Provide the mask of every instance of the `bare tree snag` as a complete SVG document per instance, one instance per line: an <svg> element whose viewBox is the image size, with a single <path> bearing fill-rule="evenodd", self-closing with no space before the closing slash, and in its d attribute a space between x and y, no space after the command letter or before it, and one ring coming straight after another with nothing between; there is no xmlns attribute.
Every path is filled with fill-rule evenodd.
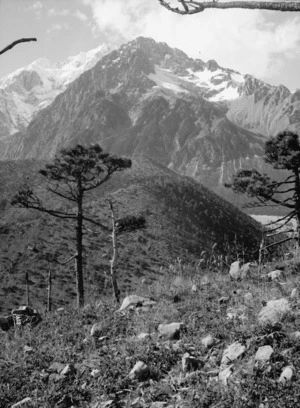
<svg viewBox="0 0 300 408"><path fill-rule="evenodd" d="M52 298L51 294L52 290L52 274L51 263L49 263L48 281L48 297L47 308L48 312L50 312L52 308Z"/></svg>
<svg viewBox="0 0 300 408"><path fill-rule="evenodd" d="M18 40L17 40L13 42L0 51L0 55L6 52L11 49L15 46L20 43L33 41L37 41L37 39L35 38L23 38Z"/></svg>
<svg viewBox="0 0 300 408"><path fill-rule="evenodd" d="M29 301L30 303L29 296L29 281L28 272L26 272L25 277L26 293L26 306L29 306Z"/></svg>
<svg viewBox="0 0 300 408"><path fill-rule="evenodd" d="M174 0L170 2L163 0L158 0L161 5L167 9L175 13L183 15L189 15L199 13L207 9L233 9L237 8L242 9L254 9L267 10L287 12L300 12L300 2L296 1L292 2L288 1L236 1L220 2L216 0L204 2L200 1L186 0L177 0L177 3ZM182 7L177 7L175 4L180 3Z"/></svg>
<svg viewBox="0 0 300 408"><path fill-rule="evenodd" d="M114 212L113 205L111 200L109 200L109 204L110 208L112 223L112 233L111 238L112 236L112 241L113 253L111 261L110 259L111 273L111 279L115 300L119 303L120 292L117 285L117 281L116 277L115 268L117 260L117 247L116 232L115 217Z"/></svg>

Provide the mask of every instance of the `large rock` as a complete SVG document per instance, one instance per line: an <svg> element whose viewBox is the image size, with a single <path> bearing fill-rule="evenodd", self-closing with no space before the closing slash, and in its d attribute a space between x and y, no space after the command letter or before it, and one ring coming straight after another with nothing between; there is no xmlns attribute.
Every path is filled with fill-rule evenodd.
<svg viewBox="0 0 300 408"><path fill-rule="evenodd" d="M275 324L281 321L281 320L285 315L291 311L291 308L288 299L284 298L280 298L280 299L268 301L266 305L261 309L259 313L258 318L259 323L263 325L270 324L274 325Z"/></svg>
<svg viewBox="0 0 300 408"><path fill-rule="evenodd" d="M160 324L158 327L159 336L168 340L177 340L180 338L180 334L181 330L185 328L185 324L182 322L172 322L174 323L166 324Z"/></svg>
<svg viewBox="0 0 300 408"><path fill-rule="evenodd" d="M127 310L130 308L145 307L151 307L156 304L156 302L148 298L143 297L136 295L130 295L126 297L125 297L119 310L118 309L119 312Z"/></svg>

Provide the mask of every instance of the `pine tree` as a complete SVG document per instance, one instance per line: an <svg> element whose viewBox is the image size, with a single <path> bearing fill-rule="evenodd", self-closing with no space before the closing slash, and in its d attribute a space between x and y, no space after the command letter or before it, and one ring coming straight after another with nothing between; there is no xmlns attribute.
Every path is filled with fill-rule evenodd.
<svg viewBox="0 0 300 408"><path fill-rule="evenodd" d="M262 174L255 169L249 170L240 170L233 177L232 183L225 185L232 188L235 193L246 194L250 197L256 197L257 201L251 204L254 206L264 206L268 205L277 206L282 206L288 209L288 213L283 217L278 220L286 224L295 217L297 221L298 237L298 243L300 246L300 180L299 176L300 166L300 144L299 137L296 133L289 131L284 131L267 141L265 145L265 161L273 166L273 168L287 171L288 174L283 181L273 181L267 174ZM281 228L277 226L275 229Z"/></svg>
<svg viewBox="0 0 300 408"><path fill-rule="evenodd" d="M78 145L74 147L61 150L60 154L55 157L52 163L46 164L45 168L38 171L46 179L47 190L51 193L72 203L77 210L73 212L47 207L29 186L26 186L15 195L12 201L12 205L25 208L32 209L63 219L72 219L76 221L76 268L77 290L77 306L81 308L84 304L83 260L83 225L85 221L93 223L104 229L107 229L104 225L87 216L84 206L84 198L88 192L99 187L110 179L113 174L131 167L131 160L119 157L105 153L99 145L95 145L88 147Z"/></svg>

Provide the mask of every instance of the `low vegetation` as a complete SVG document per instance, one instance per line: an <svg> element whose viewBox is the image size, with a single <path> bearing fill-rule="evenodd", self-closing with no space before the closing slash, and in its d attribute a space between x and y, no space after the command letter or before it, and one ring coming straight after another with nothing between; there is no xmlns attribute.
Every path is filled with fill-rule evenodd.
<svg viewBox="0 0 300 408"><path fill-rule="evenodd" d="M257 268L253 267L250 276L240 281L232 281L227 271L217 272L208 265L204 268L182 263L179 259L166 270L158 283L149 284L141 282L135 293L155 300L157 304L149 310L142 311L138 308L120 313L116 312L117 306L110 298L100 297L97 302L92 302L79 311L72 307L58 310L50 314L45 314L43 322L33 330L26 329L22 332L14 331L1 335L0 368L0 407L8 407L26 397L31 400L22 406L39 408L62 407L209 407L213 408L276 407L294 407L300 404L300 340L292 338L291 333L298 329L300 320L298 299L294 301L293 312L287 315L280 324L263 327L258 324L257 316L265 301L275 298L288 297L293 289L299 287L298 275L299 258L296 254L290 261L284 261L280 264L268 263L264 265L261 275L279 267L284 270L284 277L279 281L267 281L257 274ZM225 348L237 341L247 347L243 357L234 362L232 370L239 372L239 376L230 376L226 386L218 380L219 366ZM158 336L157 328L160 323L175 322L185 322L185 329L181 334L179 341L166 341ZM259 346L271 345L274 351L269 361L262 364L251 364L252 360ZM244 295L250 292L254 300L252 307L247 307L244 318L228 318L227 311L244 306ZM143 361L149 368L148 376L142 381L130 378L128 374L137 361ZM182 358L187 351L199 361L199 369L183 373ZM284 367L292 364L294 368L293 379L286 385L279 384L278 379ZM94 323L101 323L101 332L98 340L90 336L90 330ZM206 350L201 340L210 333L216 341ZM220 298L232 295L225 311L220 306ZM151 334L143 340L138 340L137 335L142 332ZM68 365L64 375L58 373ZM191 290L195 284L198 290Z"/></svg>

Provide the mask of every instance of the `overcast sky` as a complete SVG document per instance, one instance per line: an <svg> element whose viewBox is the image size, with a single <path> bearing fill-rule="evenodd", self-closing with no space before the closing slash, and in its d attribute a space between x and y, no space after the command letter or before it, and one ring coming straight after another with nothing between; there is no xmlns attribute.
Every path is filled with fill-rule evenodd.
<svg viewBox="0 0 300 408"><path fill-rule="evenodd" d="M0 0L0 50L16 39L27 37L37 37L37 42L20 44L1 56L0 78L38 58L45 57L53 61L59 61L83 51L87 51L103 43L121 44L141 35L151 37L158 41L163 41L184 51L192 57L205 60L214 59L222 66L231 68L244 73L249 73L274 85L284 84L292 91L300 87L300 13L289 13L248 10L206 10L202 13L191 16L181 16L170 12L160 6L157 0Z"/></svg>

